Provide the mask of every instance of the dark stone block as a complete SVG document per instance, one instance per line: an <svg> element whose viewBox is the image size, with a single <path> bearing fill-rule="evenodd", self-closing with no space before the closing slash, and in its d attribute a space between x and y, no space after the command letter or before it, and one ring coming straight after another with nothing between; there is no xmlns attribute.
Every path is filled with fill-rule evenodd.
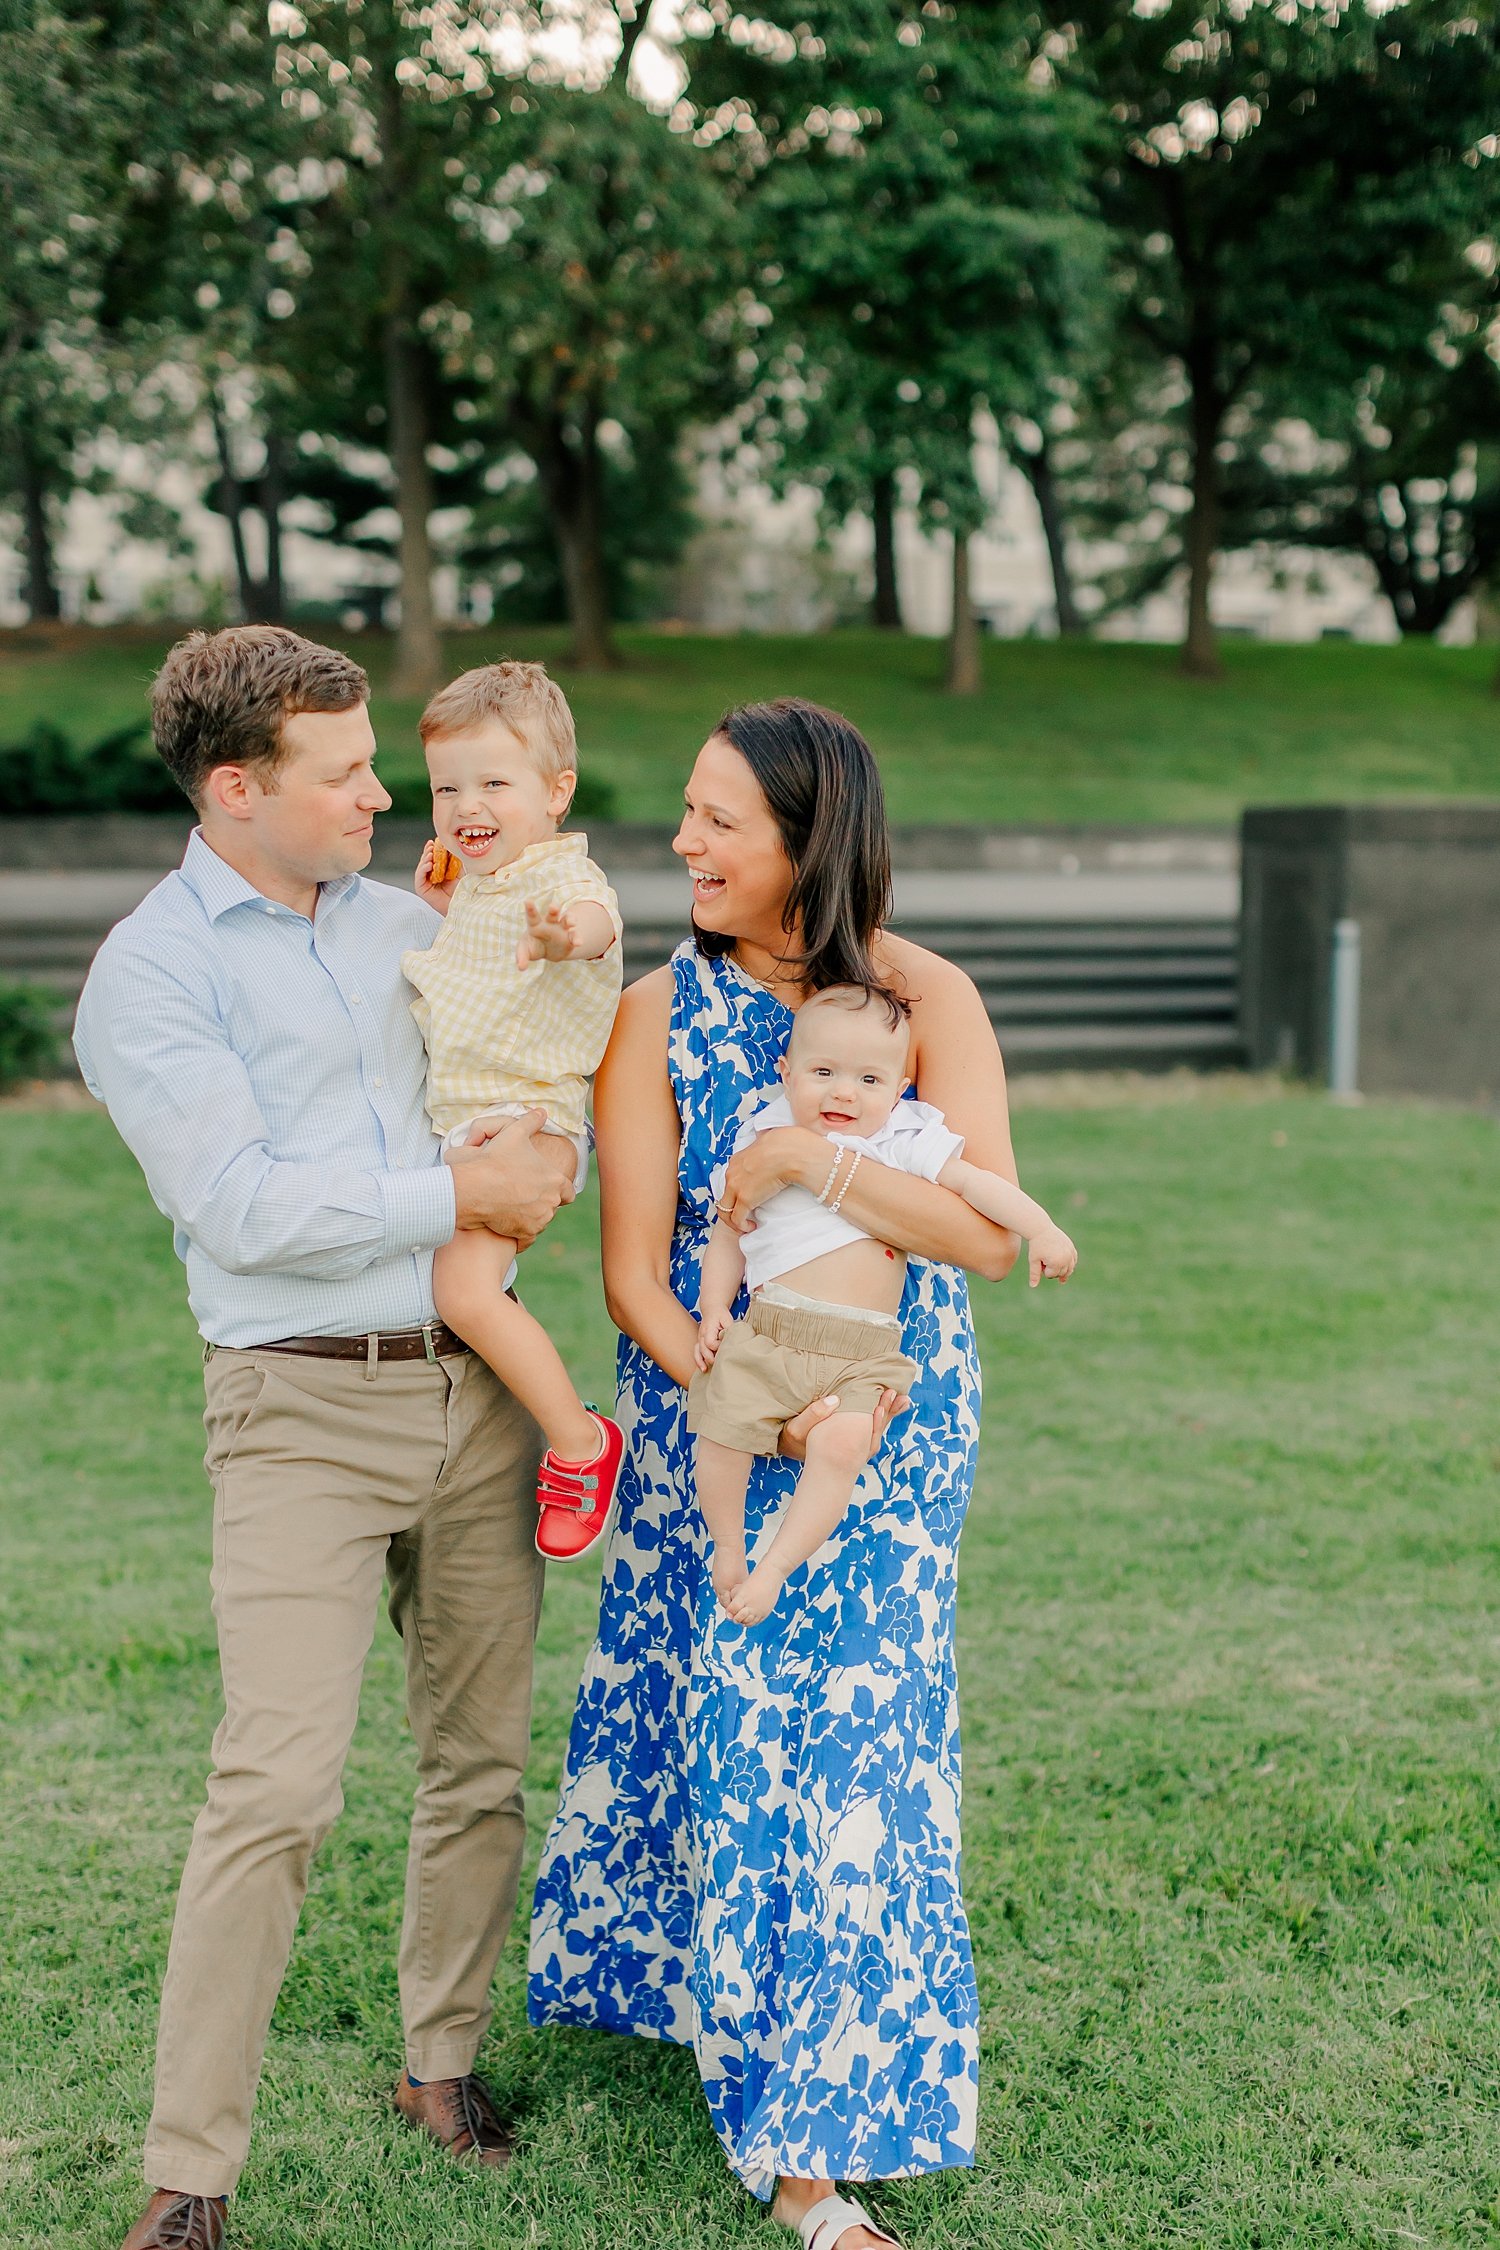
<svg viewBox="0 0 1500 2250"><path fill-rule="evenodd" d="M1330 972L1334 925L1342 918L1358 923L1361 935L1358 1084L1362 1091L1490 1101L1500 1096L1500 804L1449 803L1253 808L1242 820L1241 1013L1246 1051L1252 1067L1290 1069L1319 1081L1328 1076Z"/></svg>

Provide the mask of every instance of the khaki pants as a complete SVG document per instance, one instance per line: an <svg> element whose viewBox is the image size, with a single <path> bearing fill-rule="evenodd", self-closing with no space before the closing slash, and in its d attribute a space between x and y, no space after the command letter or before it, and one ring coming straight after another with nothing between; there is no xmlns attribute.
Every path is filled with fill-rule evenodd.
<svg viewBox="0 0 1500 2250"><path fill-rule="evenodd" d="M524 1843L521 1779L528 1751L532 1649L542 1590L533 1487L542 1441L535 1424L478 1358L366 1363L219 1349L205 1366L207 1467L215 1492L212 1586L225 1697L206 1802L195 1827L179 1893L161 2005L155 2100L144 2160L149 2183L210 2196L231 2191L244 2161L266 2036L317 1846L343 1804L340 1784L384 1577L392 1619L404 1641L408 1711L419 1761L398 1969L408 2068L419 2079L466 2074L490 2020L489 1984L515 1908Z"/></svg>

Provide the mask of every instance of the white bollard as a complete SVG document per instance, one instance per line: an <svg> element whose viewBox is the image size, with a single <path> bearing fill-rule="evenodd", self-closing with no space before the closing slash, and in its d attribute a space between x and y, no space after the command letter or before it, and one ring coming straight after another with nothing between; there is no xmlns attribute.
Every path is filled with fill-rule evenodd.
<svg viewBox="0 0 1500 2250"><path fill-rule="evenodd" d="M1359 1031L1361 963L1361 933L1358 921L1340 918L1334 925L1330 974L1330 1031L1328 1080L1330 1096L1335 1100L1358 1101Z"/></svg>

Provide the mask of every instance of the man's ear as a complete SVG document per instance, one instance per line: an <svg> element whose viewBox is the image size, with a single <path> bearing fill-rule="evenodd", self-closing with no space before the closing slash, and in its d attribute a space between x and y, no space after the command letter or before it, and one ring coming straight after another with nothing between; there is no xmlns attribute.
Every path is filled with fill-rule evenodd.
<svg viewBox="0 0 1500 2250"><path fill-rule="evenodd" d="M576 771L568 771L559 775L554 782L548 798L548 816L560 821L565 818L570 808L576 789L578 777Z"/></svg>
<svg viewBox="0 0 1500 2250"><path fill-rule="evenodd" d="M265 793L252 787L253 777L245 768L235 765L222 765L211 770L203 785L203 800L199 808L200 812L211 815L217 813L232 820L243 822L252 818L256 795Z"/></svg>

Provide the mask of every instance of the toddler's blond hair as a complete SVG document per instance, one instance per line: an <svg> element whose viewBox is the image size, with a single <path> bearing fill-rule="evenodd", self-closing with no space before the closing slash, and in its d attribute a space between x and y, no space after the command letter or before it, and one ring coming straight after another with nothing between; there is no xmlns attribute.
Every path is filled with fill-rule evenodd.
<svg viewBox="0 0 1500 2250"><path fill-rule="evenodd" d="M432 695L419 721L419 732L424 748L434 739L466 732L491 720L499 720L524 744L538 771L549 781L578 769L575 723L563 692L538 662L504 660L469 670Z"/></svg>

